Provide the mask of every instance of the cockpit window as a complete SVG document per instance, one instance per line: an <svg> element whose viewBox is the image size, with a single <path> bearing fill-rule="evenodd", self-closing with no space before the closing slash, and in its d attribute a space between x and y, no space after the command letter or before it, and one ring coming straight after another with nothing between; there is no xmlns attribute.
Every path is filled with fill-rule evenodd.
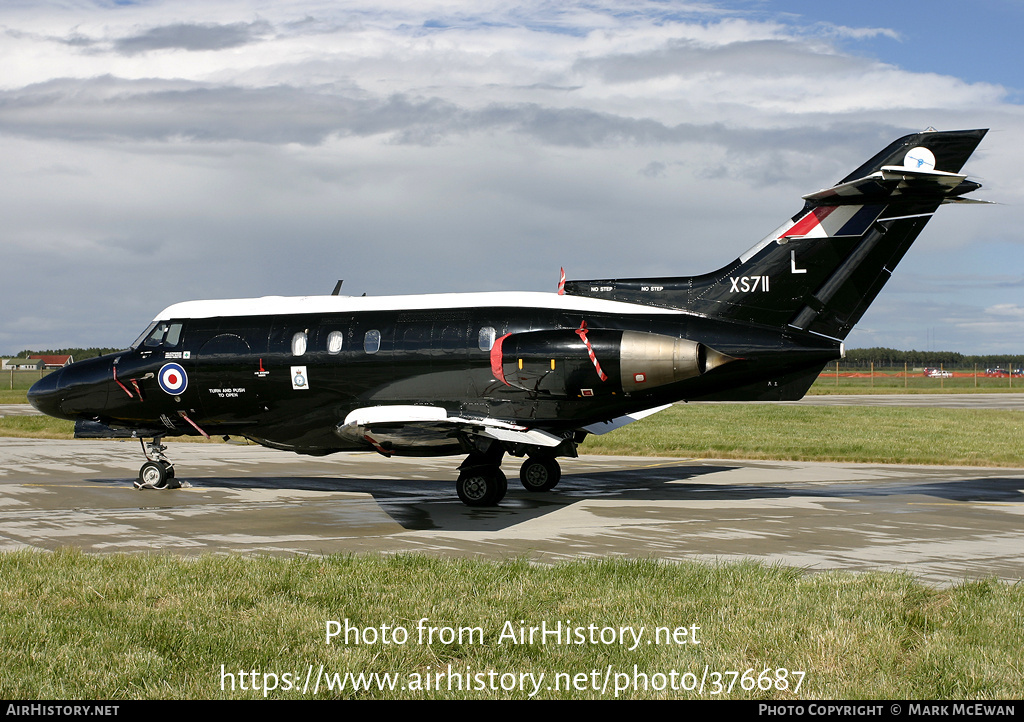
<svg viewBox="0 0 1024 722"><path fill-rule="evenodd" d="M179 342L183 324L181 323L160 322L152 324L140 338L141 341L144 337L143 346L150 348L161 346L172 347L177 346ZM138 346L139 342L138 339L132 347L134 348Z"/></svg>
<svg viewBox="0 0 1024 722"><path fill-rule="evenodd" d="M154 329L144 343L145 347L155 347L160 345L168 329L168 324L164 322L160 322Z"/></svg>
<svg viewBox="0 0 1024 722"><path fill-rule="evenodd" d="M150 334L157 324L154 322L150 324L130 346L131 349L135 349L139 347L143 342Z"/></svg>

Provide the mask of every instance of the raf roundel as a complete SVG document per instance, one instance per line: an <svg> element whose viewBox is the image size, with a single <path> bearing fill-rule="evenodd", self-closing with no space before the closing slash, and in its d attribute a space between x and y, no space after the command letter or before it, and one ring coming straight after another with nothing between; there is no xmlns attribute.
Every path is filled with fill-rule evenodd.
<svg viewBox="0 0 1024 722"><path fill-rule="evenodd" d="M176 363L167 363L161 369L158 375L158 382L162 390L171 395L180 395L186 389L188 382L186 373L182 366Z"/></svg>

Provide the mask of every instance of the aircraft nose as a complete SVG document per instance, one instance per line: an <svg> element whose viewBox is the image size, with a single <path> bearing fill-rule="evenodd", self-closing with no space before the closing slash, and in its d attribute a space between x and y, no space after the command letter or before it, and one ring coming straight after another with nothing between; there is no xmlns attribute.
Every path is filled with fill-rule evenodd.
<svg viewBox="0 0 1024 722"><path fill-rule="evenodd" d="M60 407L61 398L58 388L63 368L43 377L33 384L27 394L29 403L43 414L59 418L70 418L63 414Z"/></svg>

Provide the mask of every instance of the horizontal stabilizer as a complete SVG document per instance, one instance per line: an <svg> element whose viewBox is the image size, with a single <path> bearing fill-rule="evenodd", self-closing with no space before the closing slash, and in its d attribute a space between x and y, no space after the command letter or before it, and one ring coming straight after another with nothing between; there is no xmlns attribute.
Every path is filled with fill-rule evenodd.
<svg viewBox="0 0 1024 722"><path fill-rule="evenodd" d="M966 175L936 171L913 170L896 166L884 166L881 170L868 176L802 196L803 199L810 201L827 201L831 203L862 203L874 200L885 200L909 193L947 193L966 180Z"/></svg>

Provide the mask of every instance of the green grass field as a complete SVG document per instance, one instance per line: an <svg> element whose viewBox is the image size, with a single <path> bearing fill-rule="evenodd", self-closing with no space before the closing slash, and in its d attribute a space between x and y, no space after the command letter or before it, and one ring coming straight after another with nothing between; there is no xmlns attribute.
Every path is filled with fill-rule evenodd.
<svg viewBox="0 0 1024 722"><path fill-rule="evenodd" d="M767 404L681 404L603 436L589 436L580 447L580 453L598 454L711 458L989 466L1024 467L1024 415L1016 411L896 407L806 406ZM38 416L11 416L0 419L0 436L67 439L73 438L73 422Z"/></svg>
<svg viewBox="0 0 1024 722"><path fill-rule="evenodd" d="M0 375L0 404L27 403L26 393L33 383L41 378L43 374L39 372L21 371L2 371Z"/></svg>
<svg viewBox="0 0 1024 722"><path fill-rule="evenodd" d="M953 378L929 378L918 372L872 371L864 368L840 368L838 379L833 368L826 368L808 391L809 395L845 394L958 393L1024 393L1024 377L987 377L981 374L975 376L972 371L956 371Z"/></svg>
<svg viewBox="0 0 1024 722"><path fill-rule="evenodd" d="M256 698L526 698L535 691L538 698L971 699L1018 699L1024 694L1022 674L1024 587L990 581L965 583L948 589L931 589L902 574L803 574L800 570L747 563L720 565L609 560L538 566L523 560L484 562L403 555L311 558L126 556L15 552L0 555L0 632L4 641L0 671L0 697L9 699ZM522 643L518 630L543 623L628 630L625 643L592 641L588 631L582 644ZM327 620L347 621L360 635L326 641ZM449 667L472 689L447 688ZM346 673L362 674L372 688L356 690ZM301 688L309 672L322 680L318 692ZM433 641L419 637L419 627L436 629ZM656 627L671 631L652 644ZM394 690L376 688L387 679L395 681ZM398 643L398 627L408 636Z"/></svg>
<svg viewBox="0 0 1024 722"><path fill-rule="evenodd" d="M580 447L580 453L717 458L992 466L1024 466L1024 415L1018 411L898 407L806 406L770 404L694 404L675 406L603 436L589 436Z"/></svg>

